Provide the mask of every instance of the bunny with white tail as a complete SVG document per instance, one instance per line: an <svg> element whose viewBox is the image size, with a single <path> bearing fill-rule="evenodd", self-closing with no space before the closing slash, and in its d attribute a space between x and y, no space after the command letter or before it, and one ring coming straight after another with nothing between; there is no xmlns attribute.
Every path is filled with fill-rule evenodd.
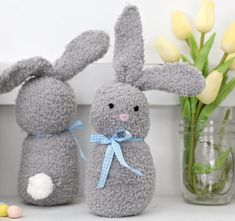
<svg viewBox="0 0 235 221"><path fill-rule="evenodd" d="M143 69L144 63L144 49L142 35L142 28L138 9L134 6L129 5L125 8L115 27L115 45L113 63L116 76L115 81L98 89L90 113L90 121L94 128L98 134L91 136L91 142L97 144L91 154L86 172L85 193L86 199L92 213L102 216L109 217L119 217L135 215L141 213L146 207L150 201L154 192L155 184L155 170L152 157L148 146L144 140L147 135L150 126L149 119L149 108L148 103L143 91L152 90L161 90L176 93L182 96L195 96L203 90L204 86L204 78L197 70L185 63L181 64L179 63L159 65L151 68Z"/></svg>
<svg viewBox="0 0 235 221"><path fill-rule="evenodd" d="M76 109L75 97L72 89L66 81L69 80L84 69L87 65L99 59L107 52L109 45L109 38L106 33L99 31L87 31L80 35L68 44L62 56L53 65L45 59L40 57L35 57L18 62L8 69L6 69L0 77L0 93L7 93L25 81L19 92L16 101L16 117L18 125L29 134L25 140L24 139L18 182L18 189L19 195L23 198L26 203L43 206L63 204L71 202L78 193L78 178L79 172L78 168L77 145L76 139L70 131L82 125L77 122L70 128L71 121Z"/></svg>

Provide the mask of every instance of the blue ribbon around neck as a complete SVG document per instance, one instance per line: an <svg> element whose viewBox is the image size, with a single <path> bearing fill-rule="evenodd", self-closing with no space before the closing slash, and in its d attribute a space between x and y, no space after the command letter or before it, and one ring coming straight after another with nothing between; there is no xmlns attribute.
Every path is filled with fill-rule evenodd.
<svg viewBox="0 0 235 221"><path fill-rule="evenodd" d="M76 121L69 126L70 127L65 130L66 131L70 132L73 137L74 140L79 150L81 158L84 160L86 160L86 157L82 150L82 148L81 148L77 138L72 132L78 129L83 129L84 127L83 123L79 120L78 120ZM34 134L32 135L38 138L42 138L48 136L52 136L55 134L43 134L37 133L39 134Z"/></svg>
<svg viewBox="0 0 235 221"><path fill-rule="evenodd" d="M90 140L90 142L98 144L103 144L108 145L102 165L102 168L101 173L97 187L98 188L102 188L105 186L110 168L113 160L114 154L117 158L117 159L121 165L132 171L132 172L138 176L143 176L143 173L136 169L135 169L128 165L123 156L121 148L119 143L125 141L143 141L143 139L141 138L136 138L132 137L131 133L126 130L121 130L116 133L110 138L108 138L104 135L98 134L91 135ZM119 137L122 132L124 136Z"/></svg>

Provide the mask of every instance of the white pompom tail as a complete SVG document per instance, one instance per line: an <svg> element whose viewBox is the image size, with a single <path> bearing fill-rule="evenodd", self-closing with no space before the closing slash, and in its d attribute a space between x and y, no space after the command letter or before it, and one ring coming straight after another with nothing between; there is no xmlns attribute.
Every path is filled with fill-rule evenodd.
<svg viewBox="0 0 235 221"><path fill-rule="evenodd" d="M44 173L39 173L32 176L30 177L28 181L28 186L27 191L30 196L35 200L41 200L46 198L53 192L53 188L54 186L51 177Z"/></svg>

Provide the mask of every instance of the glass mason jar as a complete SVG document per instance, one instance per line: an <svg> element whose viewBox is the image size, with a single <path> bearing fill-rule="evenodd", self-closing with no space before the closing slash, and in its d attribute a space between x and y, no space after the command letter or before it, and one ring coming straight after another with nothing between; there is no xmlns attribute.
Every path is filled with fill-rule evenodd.
<svg viewBox="0 0 235 221"><path fill-rule="evenodd" d="M212 205L218 205L227 204L231 202L233 195L234 162L233 155L233 127L234 125L232 121L220 121L222 122L210 121L197 122L195 123L182 121L180 125L180 136L182 151L181 159L182 165L182 192L184 200L187 202L195 204Z"/></svg>

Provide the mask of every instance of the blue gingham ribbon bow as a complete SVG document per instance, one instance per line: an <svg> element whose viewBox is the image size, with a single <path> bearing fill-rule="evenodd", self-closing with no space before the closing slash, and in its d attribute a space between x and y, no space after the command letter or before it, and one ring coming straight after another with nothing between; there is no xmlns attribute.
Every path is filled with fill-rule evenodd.
<svg viewBox="0 0 235 221"><path fill-rule="evenodd" d="M80 129L84 128L84 126L82 122L78 120L76 121L64 131L68 131L71 132L71 136L72 135L75 142L80 152L80 155L83 160L86 160L85 154L83 152L81 148L77 138L72 132L78 129ZM53 136L53 134L43 134L37 133L39 134L34 134L32 135L40 139L41 138L48 136Z"/></svg>
<svg viewBox="0 0 235 221"><path fill-rule="evenodd" d="M97 187L98 188L102 188L105 186L108 175L113 160L114 154L116 157L120 164L130 170L134 173L139 176L143 176L143 173L136 169L135 169L128 165L123 156L121 148L119 143L125 141L143 141L143 139L139 138L133 138L131 134L131 133L126 130L121 130L113 135L110 139L105 136L100 134L97 134L91 135L90 140L92 143L103 144L108 145L103 162L102 167L101 173ZM119 136L121 133L125 135L123 136Z"/></svg>

